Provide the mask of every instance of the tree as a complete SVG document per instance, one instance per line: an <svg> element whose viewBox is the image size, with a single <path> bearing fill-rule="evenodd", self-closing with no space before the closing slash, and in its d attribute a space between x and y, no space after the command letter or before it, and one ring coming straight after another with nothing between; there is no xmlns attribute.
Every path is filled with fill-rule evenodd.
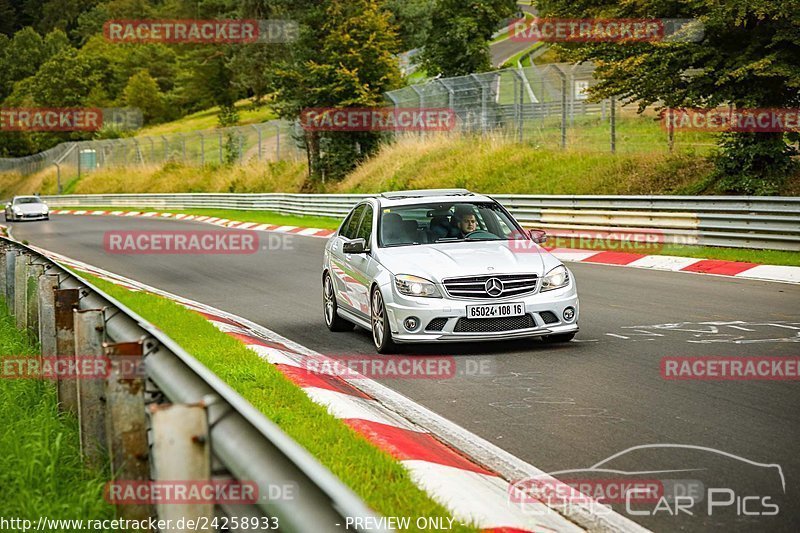
<svg viewBox="0 0 800 533"><path fill-rule="evenodd" d="M13 84L35 74L38 69L47 58L47 51L43 39L33 28L28 27L16 32L5 48L3 56L0 60L0 70L3 74L0 78L0 101L10 94L13 88Z"/></svg>
<svg viewBox="0 0 800 533"><path fill-rule="evenodd" d="M487 71L492 68L489 50L489 42L501 21L515 13L515 0L436 0L430 16L433 22L425 40L419 62L429 76L440 75L447 77L458 76Z"/></svg>
<svg viewBox="0 0 800 533"><path fill-rule="evenodd" d="M435 0L386 0L387 9L392 13L392 22L397 28L403 51L406 51L422 47L433 24L433 21L430 14L433 9Z"/></svg>
<svg viewBox="0 0 800 533"><path fill-rule="evenodd" d="M579 18L598 17L633 18L696 18L704 25L704 39L697 42L619 44L601 43L566 46L575 61L592 60L597 65L596 75L601 81L589 91L596 98L612 96L638 102L640 111L654 103L669 107L712 107L730 105L740 108L797 108L800 104L800 27L797 22L800 5L799 0L644 0L633 3L610 3L604 0L585 0L579 3L569 0L541 0L538 5L542 16ZM796 171L797 163L791 158L798 153L789 143L798 141L798 134L766 133L729 133L721 136L719 153L715 156L716 174L722 187L732 192L755 193L774 193L788 174Z"/></svg>
<svg viewBox="0 0 800 533"><path fill-rule="evenodd" d="M290 58L276 68L276 80L277 94L275 108L282 117L296 119L304 109L324 107L369 107L384 104L383 93L400 85L400 76L397 61L393 55L397 46L396 29L390 24L390 16L377 0L330 0L321 5L313 2L303 14L299 39L290 47ZM309 159L310 189L322 178L338 179L376 149L381 136L374 132L328 132L307 131L304 139Z"/></svg>
<svg viewBox="0 0 800 533"><path fill-rule="evenodd" d="M149 123L155 121L159 121L163 120L163 95L159 89L156 81L152 78L147 70L142 69L130 78L127 85L123 91L125 104L130 107L137 108L141 110L144 120Z"/></svg>

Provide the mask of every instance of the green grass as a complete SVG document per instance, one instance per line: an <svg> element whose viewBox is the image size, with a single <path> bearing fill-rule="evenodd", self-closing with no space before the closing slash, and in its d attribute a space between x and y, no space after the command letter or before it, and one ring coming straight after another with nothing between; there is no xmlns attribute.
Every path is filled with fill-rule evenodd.
<svg viewBox="0 0 800 533"><path fill-rule="evenodd" d="M505 31L490 41L489 44L490 46L497 43L501 42L509 38L510 34L507 27ZM534 16L531 13L525 12L523 17L528 21L533 20Z"/></svg>
<svg viewBox="0 0 800 533"><path fill-rule="evenodd" d="M537 49L545 45L545 42L536 42L527 48L515 54L506 60L502 68L516 68L518 67L517 63L525 56L532 53Z"/></svg>
<svg viewBox="0 0 800 533"><path fill-rule="evenodd" d="M0 502L0 516L7 518L16 517L32 520L35 524L40 516L56 519L114 519L114 508L103 500L103 495L106 473L88 470L83 466L80 456L78 424L75 417L58 412L55 387L49 383L34 379L0 379L0 485L3 493ZM15 327L13 318L9 316L4 301L0 301L0 357L34 356L38 352Z"/></svg>
<svg viewBox="0 0 800 533"><path fill-rule="evenodd" d="M716 247L667 244L657 249L638 249L608 248L612 251L627 251L655 255L665 255L724 260L776 265L800 266L800 252L739 248ZM288 215L267 211L249 211L213 209L196 209L184 210L164 209L165 212L210 216L245 222L251 222L328 229L337 229L342 219L331 217L321 217ZM68 207L57 209L124 211L152 211L152 208L109 206L105 207ZM558 246L570 247L571 239L558 239ZM557 245L553 237L549 245Z"/></svg>
<svg viewBox="0 0 800 533"><path fill-rule="evenodd" d="M311 227L323 229L337 229L343 219L331 217L287 215L269 211L252 211L217 209L195 209L181 210L164 208L157 211L178 214L188 214L221 218L244 222L248 222L305 227ZM155 211L152 207L130 207L107 206L103 207L60 207L55 209L85 210L126 211L140 211L144 212Z"/></svg>
<svg viewBox="0 0 800 533"><path fill-rule="evenodd" d="M135 136L161 135L173 133L213 129L218 127L217 115L220 108L214 107L181 118L170 122L149 126L135 132ZM275 119L276 115L265 105L253 109L250 100L243 100L235 104L239 113L239 125L253 124Z"/></svg>
<svg viewBox="0 0 800 533"><path fill-rule="evenodd" d="M84 276L99 288L131 308L156 325L227 383L305 448L378 512L386 516L450 516L448 512L412 482L407 471L395 460L328 413L325 408L311 401L302 390L288 380L272 365L267 363L237 340L219 331L200 315L164 298L149 294L132 292L91 276ZM477 531L476 528L461 526L454 522L454 531Z"/></svg>

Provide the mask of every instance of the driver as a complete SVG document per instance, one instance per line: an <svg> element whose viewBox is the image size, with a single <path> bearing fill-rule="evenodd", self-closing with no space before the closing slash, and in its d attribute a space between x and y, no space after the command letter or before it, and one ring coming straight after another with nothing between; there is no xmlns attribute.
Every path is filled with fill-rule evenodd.
<svg viewBox="0 0 800 533"><path fill-rule="evenodd" d="M458 236L462 238L478 229L478 225L475 213L470 206L457 206L453 215L453 219L459 232Z"/></svg>

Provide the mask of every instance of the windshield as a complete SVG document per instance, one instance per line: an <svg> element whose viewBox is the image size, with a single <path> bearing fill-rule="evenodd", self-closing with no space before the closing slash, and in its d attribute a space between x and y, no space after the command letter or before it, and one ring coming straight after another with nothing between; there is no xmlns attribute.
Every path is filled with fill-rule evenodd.
<svg viewBox="0 0 800 533"><path fill-rule="evenodd" d="M35 204L42 203L40 199L35 197L25 197L21 198L16 198L14 202L14 204L18 205L21 204Z"/></svg>
<svg viewBox="0 0 800 533"><path fill-rule="evenodd" d="M489 240L527 239L517 224L494 202L460 202L416 204L382 208L379 223L379 245L383 247Z"/></svg>

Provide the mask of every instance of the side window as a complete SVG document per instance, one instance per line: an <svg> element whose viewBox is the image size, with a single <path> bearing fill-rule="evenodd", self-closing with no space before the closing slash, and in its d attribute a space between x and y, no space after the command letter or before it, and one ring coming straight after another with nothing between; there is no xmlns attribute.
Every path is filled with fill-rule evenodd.
<svg viewBox="0 0 800 533"><path fill-rule="evenodd" d="M357 233L356 238L363 238L366 242L368 248L369 246L371 233L373 225L373 211L372 206L368 205L367 204L361 224L358 229Z"/></svg>
<svg viewBox="0 0 800 533"><path fill-rule="evenodd" d="M341 235L347 239L351 239L355 238L357 228L361 218L361 216L367 204L362 204L357 207L351 214L342 229Z"/></svg>

